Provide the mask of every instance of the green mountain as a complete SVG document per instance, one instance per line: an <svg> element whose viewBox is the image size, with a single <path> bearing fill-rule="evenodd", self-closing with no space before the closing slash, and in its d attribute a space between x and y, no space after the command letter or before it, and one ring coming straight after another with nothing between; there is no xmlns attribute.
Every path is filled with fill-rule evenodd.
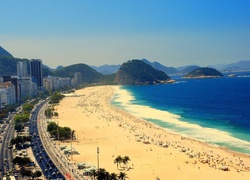
<svg viewBox="0 0 250 180"><path fill-rule="evenodd" d="M16 75L17 73L17 62L27 62L28 64L29 60L25 59L21 59L8 56L1 56L0 59L0 74L1 76L6 75Z"/></svg>
<svg viewBox="0 0 250 180"><path fill-rule="evenodd" d="M170 80L170 78L168 75L161 71L155 69L150 65L140 60L131 60L124 63L123 63L117 72L115 78L114 82L117 84L122 85L136 85L147 84L164 83Z"/></svg>
<svg viewBox="0 0 250 180"><path fill-rule="evenodd" d="M0 58L2 56L9 57L13 57L10 53L0 46Z"/></svg>
<svg viewBox="0 0 250 180"><path fill-rule="evenodd" d="M188 73L199 68L202 68L200 66L196 66L192 65L194 66L187 66L182 69L182 71L181 69L179 73L183 74L183 75Z"/></svg>
<svg viewBox="0 0 250 180"><path fill-rule="evenodd" d="M85 64L73 64L75 65L66 66L68 67L63 67L57 70L53 71L53 76L62 77L67 77L74 78L74 73L76 72L80 72L82 75L82 79L83 83L95 83L100 82L100 81L103 77L103 75L92 68Z"/></svg>
<svg viewBox="0 0 250 180"><path fill-rule="evenodd" d="M187 78L208 78L223 77L223 74L218 71L215 69L214 68L204 67L205 68L200 68L196 69L184 76L182 77Z"/></svg>

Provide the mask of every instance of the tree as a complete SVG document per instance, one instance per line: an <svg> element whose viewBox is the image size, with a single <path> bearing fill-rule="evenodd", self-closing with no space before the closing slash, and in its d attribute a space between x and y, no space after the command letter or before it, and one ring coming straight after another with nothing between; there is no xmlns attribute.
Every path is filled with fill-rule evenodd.
<svg viewBox="0 0 250 180"><path fill-rule="evenodd" d="M42 176L42 175L41 171L36 171L33 173L33 177L38 177Z"/></svg>
<svg viewBox="0 0 250 180"><path fill-rule="evenodd" d="M105 169L101 168L98 170L97 176L97 180L108 180L109 176L109 171L108 173Z"/></svg>
<svg viewBox="0 0 250 180"><path fill-rule="evenodd" d="M16 149L22 149L26 146L24 146L26 141L27 142L30 142L31 140L31 136L16 136L16 137L11 139L10 144L11 145L15 145Z"/></svg>
<svg viewBox="0 0 250 180"><path fill-rule="evenodd" d="M63 127L61 128L60 126L59 130L60 136L61 137L65 139L71 139L71 134L72 136L71 132L72 133L71 129L68 127Z"/></svg>
<svg viewBox="0 0 250 180"><path fill-rule="evenodd" d="M17 164L21 166L22 167L30 163L31 163L31 162L30 158L28 158L24 157L24 158L18 156L14 158L12 162L14 163L12 164Z"/></svg>
<svg viewBox="0 0 250 180"><path fill-rule="evenodd" d="M95 169L91 169L90 172L89 171L91 178L92 176L94 180L95 179L97 175L97 171Z"/></svg>
<svg viewBox="0 0 250 180"><path fill-rule="evenodd" d="M51 136L56 137L57 137L58 133L58 129L59 131L59 139L71 139L72 133L74 138L74 131L73 131L68 127L62 127L58 126L55 122L50 122L47 127L47 131L49 132Z"/></svg>
<svg viewBox="0 0 250 180"><path fill-rule="evenodd" d="M71 137L72 141L74 139L76 139L75 134L75 130L72 130L71 133Z"/></svg>
<svg viewBox="0 0 250 180"><path fill-rule="evenodd" d="M30 113L34 107L35 106L29 103L25 103L22 107L24 112L26 112Z"/></svg>
<svg viewBox="0 0 250 180"><path fill-rule="evenodd" d="M53 115L54 116L58 117L59 116L58 112L54 112Z"/></svg>
<svg viewBox="0 0 250 180"><path fill-rule="evenodd" d="M47 108L44 112L47 119L51 118L53 115L52 110L49 108Z"/></svg>
<svg viewBox="0 0 250 180"><path fill-rule="evenodd" d="M29 120L29 118L30 114L26 112L25 113L19 114L18 114L14 117L15 129L15 130L20 131L24 128L25 122L26 124Z"/></svg>
<svg viewBox="0 0 250 180"><path fill-rule="evenodd" d="M47 131L52 132L52 131L56 131L58 127L58 125L54 122L49 122L47 126Z"/></svg>
<svg viewBox="0 0 250 180"><path fill-rule="evenodd" d="M23 114L18 114L14 117L15 123L23 123L23 124L29 121L29 118L30 114L28 113L21 113Z"/></svg>
<svg viewBox="0 0 250 180"><path fill-rule="evenodd" d="M110 174L110 179L108 180L117 180L117 174L113 173Z"/></svg>
<svg viewBox="0 0 250 180"><path fill-rule="evenodd" d="M128 162L129 160L130 162L130 158L128 156L124 156L122 159L123 164L126 166Z"/></svg>
<svg viewBox="0 0 250 180"><path fill-rule="evenodd" d="M23 168L21 171L21 175L24 176L32 177L33 175L33 174L31 170L27 170Z"/></svg>
<svg viewBox="0 0 250 180"><path fill-rule="evenodd" d="M18 132L20 132L24 127L22 124L18 123L19 124L15 124L14 129Z"/></svg>
<svg viewBox="0 0 250 180"><path fill-rule="evenodd" d="M127 177L126 173L122 172L120 172L119 176L118 174L118 179L121 180L125 180Z"/></svg>
<svg viewBox="0 0 250 180"><path fill-rule="evenodd" d="M117 168L118 170L118 163L120 166L120 164L123 160L123 158L119 155L114 159L114 163L116 163L117 164Z"/></svg>
<svg viewBox="0 0 250 180"><path fill-rule="evenodd" d="M51 101L49 103L53 104L61 102L59 101L65 96L61 94L62 93L56 92L51 96Z"/></svg>

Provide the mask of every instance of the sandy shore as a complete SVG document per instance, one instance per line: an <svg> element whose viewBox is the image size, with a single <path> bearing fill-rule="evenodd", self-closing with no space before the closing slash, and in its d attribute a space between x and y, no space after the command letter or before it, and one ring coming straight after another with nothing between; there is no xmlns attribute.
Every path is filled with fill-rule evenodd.
<svg viewBox="0 0 250 180"><path fill-rule="evenodd" d="M133 116L111 105L109 102L114 92L119 87L115 86L99 86L95 87L91 87L76 91L79 96L71 97L65 97L56 108L60 116L56 119L60 126L67 126L74 130L77 138L73 143L73 147L81 154L74 155L72 161L77 162L89 162L97 167L97 147L99 147L99 162L100 168L104 168L108 171L118 173L123 169L114 165L114 160L118 155L127 156L131 159L124 171L130 179L135 180L139 179L150 180L155 180L158 176L160 180L171 179L222 179L250 179L250 156L229 151L200 142L170 133L143 120ZM224 171L220 169L229 167L229 171ZM69 142L63 144L70 146Z"/></svg>

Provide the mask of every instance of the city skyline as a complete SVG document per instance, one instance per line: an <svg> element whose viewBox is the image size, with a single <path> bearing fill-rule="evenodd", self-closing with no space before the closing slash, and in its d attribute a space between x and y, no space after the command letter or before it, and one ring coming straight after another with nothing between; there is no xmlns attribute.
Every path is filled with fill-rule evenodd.
<svg viewBox="0 0 250 180"><path fill-rule="evenodd" d="M170 66L175 67L194 64L204 66L215 64L226 64L250 59L250 14L248 10L250 2L246 0L238 1L219 1L211 0L199 1L195 0L189 1L154 1L150 0L144 1L99 1L83 1L77 0L72 2L55 0L51 1L47 0L39 2L23 1L14 0L2 2L0 9L3 15L0 19L3 25L0 28L1 46L7 50L15 57L33 59L42 59L43 63L55 69L59 65L67 66L73 64L81 63L98 66L106 64L118 65L131 59L140 59L145 58L151 61L156 61L166 66Z"/></svg>

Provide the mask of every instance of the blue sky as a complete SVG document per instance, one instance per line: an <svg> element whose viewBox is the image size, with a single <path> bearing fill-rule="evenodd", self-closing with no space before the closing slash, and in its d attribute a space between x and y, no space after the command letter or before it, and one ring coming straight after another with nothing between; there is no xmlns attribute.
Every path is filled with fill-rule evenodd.
<svg viewBox="0 0 250 180"><path fill-rule="evenodd" d="M151 61L157 61L167 66L171 66L175 67L185 65L194 64L205 66L212 64L220 64L236 62L240 60L250 60L250 0L20 0L0 0L0 10L1 14L0 19L0 45L10 52L15 57L32 59L37 58L42 59L44 64L48 65L53 68L61 65L65 66L77 63L84 63L90 65L117 64L121 64L131 59L140 59L145 58Z"/></svg>

